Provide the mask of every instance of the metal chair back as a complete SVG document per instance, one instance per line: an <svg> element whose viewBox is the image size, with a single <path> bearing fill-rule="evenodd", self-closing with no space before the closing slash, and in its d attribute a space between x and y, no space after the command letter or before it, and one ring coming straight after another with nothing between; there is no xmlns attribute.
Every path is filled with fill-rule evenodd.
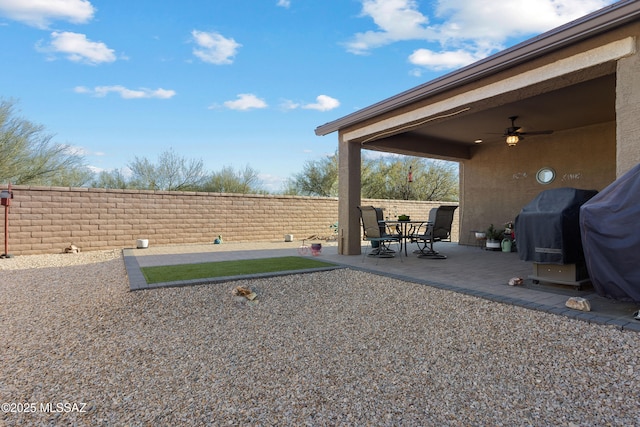
<svg viewBox="0 0 640 427"><path fill-rule="evenodd" d="M382 234L380 229L380 225L378 221L378 214L375 207L371 206L363 206L359 207L361 215L363 230L365 238L381 238Z"/></svg>
<svg viewBox="0 0 640 427"><path fill-rule="evenodd" d="M444 240L451 241L451 233L454 213L458 206L443 205L436 208L432 209L432 213L434 209L435 209L435 217L432 222L433 226L432 237L435 241Z"/></svg>

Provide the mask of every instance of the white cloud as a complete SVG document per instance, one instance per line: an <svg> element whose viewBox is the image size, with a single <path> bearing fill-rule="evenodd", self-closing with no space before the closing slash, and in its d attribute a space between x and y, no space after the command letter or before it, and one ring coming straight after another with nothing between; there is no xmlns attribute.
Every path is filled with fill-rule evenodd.
<svg viewBox="0 0 640 427"><path fill-rule="evenodd" d="M258 178L261 183L261 187L268 191L273 192L277 192L283 189L288 179L284 177L270 174L258 174Z"/></svg>
<svg viewBox="0 0 640 427"><path fill-rule="evenodd" d="M362 17L370 17L376 26L375 30L358 33L345 45L349 53L366 54L377 48L400 41L423 41L430 46L416 50L409 58L410 63L434 69L456 68L487 56L503 48L508 39L538 34L571 21L610 4L616 0L537 0L501 2L485 0L438 0L428 16L418 8L423 4L425 12L428 2L413 0L362 0Z"/></svg>
<svg viewBox="0 0 640 427"><path fill-rule="evenodd" d="M253 94L239 94L237 99L232 101L228 101L224 102L224 106L229 109L236 110L240 110L244 111L252 109L262 109L268 106L264 100L259 98Z"/></svg>
<svg viewBox="0 0 640 427"><path fill-rule="evenodd" d="M543 0L500 2L494 2L479 0L440 0L436 9L436 15L445 22L437 28L442 40L467 40L476 39L485 44L501 44L510 37L514 37L533 34L538 34L571 21L612 3L614 0Z"/></svg>
<svg viewBox="0 0 640 427"><path fill-rule="evenodd" d="M106 170L106 169L99 167L91 165L88 165L87 168L92 172L95 174L97 174L101 173L101 172Z"/></svg>
<svg viewBox="0 0 640 427"><path fill-rule="evenodd" d="M70 145L65 145L63 149L64 153L71 156L85 156L89 154L89 151L85 148L80 146Z"/></svg>
<svg viewBox="0 0 640 427"><path fill-rule="evenodd" d="M308 104L302 106L302 108L307 109L311 109L321 111L328 111L339 107L340 103L337 99L330 97L326 95L319 95L316 99L317 102Z"/></svg>
<svg viewBox="0 0 640 427"><path fill-rule="evenodd" d="M85 23L92 19L94 14L95 10L91 3L87 0L0 0L0 14L17 21L22 22L28 25L43 29L47 28L52 21L60 20L75 23Z"/></svg>
<svg viewBox="0 0 640 427"><path fill-rule="evenodd" d="M159 88L154 90L143 88L135 90L129 89L120 85L114 85L112 86L98 86L92 89L83 86L79 86L74 89L75 93L90 94L97 97L104 97L111 93L118 93L122 99L140 99L144 98L169 99L176 95L176 91Z"/></svg>
<svg viewBox="0 0 640 427"><path fill-rule="evenodd" d="M74 62L80 62L94 65L106 62L112 62L116 60L116 56L113 49L108 48L107 45L101 42L94 42L87 39L86 35L78 33L68 32L53 32L51 35L51 42L45 46L39 44L35 46L38 50L52 55L61 54L65 56L70 60Z"/></svg>
<svg viewBox="0 0 640 427"><path fill-rule="evenodd" d="M370 31L355 34L354 39L346 44L347 50L352 53L359 54L366 54L372 49L395 42L405 40L428 39L434 36L433 31L427 26L429 19L419 11L417 1L413 0L362 0L362 9L361 16L372 18L378 29L377 31Z"/></svg>
<svg viewBox="0 0 640 427"><path fill-rule="evenodd" d="M291 4L291 1L289 0L278 0L277 5L278 6L286 8L289 8Z"/></svg>
<svg viewBox="0 0 640 427"><path fill-rule="evenodd" d="M204 62L218 65L225 64L231 64L238 50L242 45L238 43L232 38L226 38L220 34L215 32L207 32L194 30L190 33L198 47L193 49L193 54Z"/></svg>
<svg viewBox="0 0 640 427"><path fill-rule="evenodd" d="M294 101L290 100L284 100L280 105L282 109L287 110L292 110L296 109L300 107L300 104Z"/></svg>
<svg viewBox="0 0 640 427"><path fill-rule="evenodd" d="M418 49L409 56L409 60L412 64L436 70L459 68L481 59L481 56L479 57L470 52L462 50L439 52L435 52L428 49Z"/></svg>
<svg viewBox="0 0 640 427"><path fill-rule="evenodd" d="M284 100L279 106L284 110L292 110L301 108L304 109L309 109L321 111L328 111L336 108L340 106L340 102L336 99L326 95L320 95L316 97L316 103L308 103L304 104L290 100Z"/></svg>

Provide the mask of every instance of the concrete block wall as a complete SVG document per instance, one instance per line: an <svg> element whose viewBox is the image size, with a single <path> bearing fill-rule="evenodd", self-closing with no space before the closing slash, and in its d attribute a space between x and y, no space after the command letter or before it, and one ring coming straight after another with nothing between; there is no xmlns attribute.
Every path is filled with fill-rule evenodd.
<svg viewBox="0 0 640 427"><path fill-rule="evenodd" d="M332 232L330 225L338 220L338 198L329 198L271 195L248 195L217 193L151 191L141 190L118 190L54 187L13 186L14 196L9 209L8 228L9 253L15 255L58 253L73 243L84 251L135 247L137 239L149 239L150 245L170 245L213 242L216 236L222 235L225 242L283 241L285 234L293 234L295 241L313 235L330 236ZM441 203L408 201L363 200L363 204L382 206L388 214L408 214L415 218L426 218L430 208ZM0 214L4 225L5 210L3 206ZM457 218L454 225L457 240Z"/></svg>

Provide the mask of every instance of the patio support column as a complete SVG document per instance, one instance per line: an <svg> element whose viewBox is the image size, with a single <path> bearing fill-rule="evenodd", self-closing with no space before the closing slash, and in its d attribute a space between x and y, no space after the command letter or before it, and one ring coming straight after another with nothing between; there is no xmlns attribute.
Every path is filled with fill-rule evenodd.
<svg viewBox="0 0 640 427"><path fill-rule="evenodd" d="M361 253L361 244L360 221L359 212L357 208L361 202L361 149L359 143L345 141L342 132L340 132L339 139L339 148L338 157L339 163L338 182L339 186L338 191L338 220L339 224L338 235L338 253L342 255L357 255Z"/></svg>
<svg viewBox="0 0 640 427"><path fill-rule="evenodd" d="M638 52L640 49L636 48L636 53L617 61L616 106L616 177L621 176L640 162L640 122L638 118L640 114L640 56Z"/></svg>

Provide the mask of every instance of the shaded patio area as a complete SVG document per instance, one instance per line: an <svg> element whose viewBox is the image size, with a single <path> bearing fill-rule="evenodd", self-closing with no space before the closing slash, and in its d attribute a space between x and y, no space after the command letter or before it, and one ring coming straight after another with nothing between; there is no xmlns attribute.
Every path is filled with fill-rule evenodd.
<svg viewBox="0 0 640 427"><path fill-rule="evenodd" d="M640 321L634 320L631 314L640 308L640 304L620 302L601 297L590 287L580 290L564 286L556 286L542 283L534 284L528 277L533 271L532 263L519 261L517 253L509 253L486 251L479 248L444 242L436 243L436 249L449 258L442 260L435 260L418 258L410 253L408 257L383 259L365 258L361 255L338 255L336 243L324 243L320 259L338 264L342 266L374 273L504 303L557 314L593 323L613 325L625 329L640 331ZM146 285L139 267L257 258L297 255L298 242L274 242L270 243L227 243L220 245L203 244L199 245L153 247L146 249L124 249L124 257L132 290L145 289ZM590 301L591 312L583 312L567 308L565 304L568 298L573 296L584 297ZM508 286L508 280L514 277L525 278L524 286ZM195 283L171 283L166 286L190 285ZM229 279L204 280L204 283L210 283ZM415 250L415 245L409 245L409 251Z"/></svg>

